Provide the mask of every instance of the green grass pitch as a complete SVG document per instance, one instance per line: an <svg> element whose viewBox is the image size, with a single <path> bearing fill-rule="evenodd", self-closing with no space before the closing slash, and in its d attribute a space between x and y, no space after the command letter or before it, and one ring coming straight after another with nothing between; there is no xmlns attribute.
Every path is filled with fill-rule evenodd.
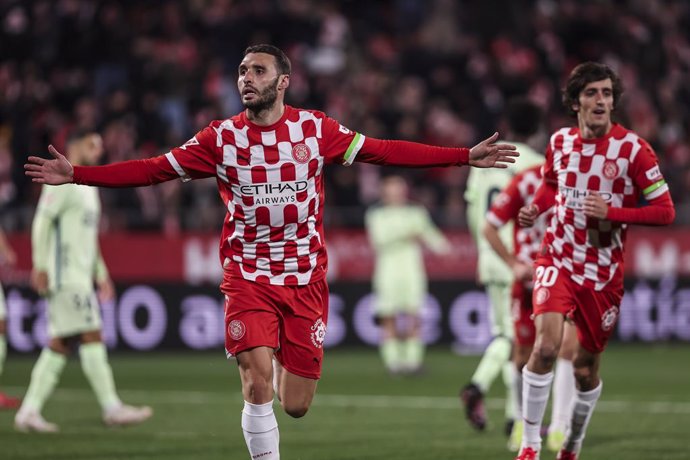
<svg viewBox="0 0 690 460"><path fill-rule="evenodd" d="M375 351L370 349L327 350L322 380L314 403L307 417L295 421L278 410L282 460L436 460L511 459L503 432L503 384L496 382L487 400L492 426L487 433L476 433L466 424L457 396L458 390L469 378L480 357L460 357L444 349L432 349L427 356L427 374L413 378L391 378L382 369ZM239 425L242 402L235 362L226 362L222 350L214 353L112 353L111 361L122 399L130 403L151 405L155 411L154 419L140 426L123 429L108 429L101 424L98 407L75 357L70 360L56 392L43 411L46 418L59 424L62 432L55 435L29 435L13 432L13 412L0 412L0 459L68 460L154 459L249 459ZM603 356L604 392L586 439L581 460L643 459L668 460L690 459L690 345L612 345ZM2 380L3 389L9 393L23 395L35 357L9 355ZM556 457L544 450L542 460Z"/></svg>

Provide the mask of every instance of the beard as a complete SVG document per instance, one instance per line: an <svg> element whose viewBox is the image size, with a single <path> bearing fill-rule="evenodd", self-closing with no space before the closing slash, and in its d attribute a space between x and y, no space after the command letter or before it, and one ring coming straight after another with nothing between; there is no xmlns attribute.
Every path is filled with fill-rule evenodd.
<svg viewBox="0 0 690 460"><path fill-rule="evenodd" d="M247 102L243 101L243 105L248 109L256 113L266 110L272 107L276 103L278 92L277 93L278 77L275 78L265 89L258 93L254 100Z"/></svg>

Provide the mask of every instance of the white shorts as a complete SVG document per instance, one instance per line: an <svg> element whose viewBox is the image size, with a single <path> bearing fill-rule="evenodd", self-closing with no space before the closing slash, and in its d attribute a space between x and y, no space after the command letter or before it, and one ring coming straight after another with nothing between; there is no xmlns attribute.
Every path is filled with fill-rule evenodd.
<svg viewBox="0 0 690 460"><path fill-rule="evenodd" d="M102 326L100 308L94 290L86 291L75 289L63 289L52 294L47 298L48 310L48 334L51 338L55 337L59 338L72 336L81 333L100 330Z"/></svg>

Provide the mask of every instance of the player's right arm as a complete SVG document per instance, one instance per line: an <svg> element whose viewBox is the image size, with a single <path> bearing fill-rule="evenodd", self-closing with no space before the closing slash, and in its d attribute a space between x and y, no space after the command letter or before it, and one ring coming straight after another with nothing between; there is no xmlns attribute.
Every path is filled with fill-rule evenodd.
<svg viewBox="0 0 690 460"><path fill-rule="evenodd" d="M486 216L486 220L482 229L482 233L489 244L496 253L513 271L514 276L518 280L527 280L531 279L531 267L523 263L516 258L514 254L510 252L501 239L499 233L499 229L504 225L511 220L516 219L521 208L525 204L518 189L518 184L521 176L518 174L493 202Z"/></svg>
<svg viewBox="0 0 690 460"><path fill-rule="evenodd" d="M545 162L542 172L542 183L536 192L532 203L528 206L523 206L520 210L518 216L518 221L521 227L531 227L539 216L541 214L555 205L558 188L557 178L553 162L553 153L551 145L549 143L545 157Z"/></svg>
<svg viewBox="0 0 690 460"><path fill-rule="evenodd" d="M30 156L25 166L26 174L31 177L33 182L52 185L58 185L69 183L108 187L127 187L151 185L179 178L185 181L193 179L216 176L216 133L213 125L219 122L214 122L181 147L175 148L163 155L147 159L126 161L102 166L72 166L66 158L51 145L48 150L53 159Z"/></svg>

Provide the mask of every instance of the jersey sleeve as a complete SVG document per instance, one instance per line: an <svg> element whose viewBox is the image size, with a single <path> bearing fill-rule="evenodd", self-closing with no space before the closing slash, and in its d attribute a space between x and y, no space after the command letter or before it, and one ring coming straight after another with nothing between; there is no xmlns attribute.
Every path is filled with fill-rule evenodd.
<svg viewBox="0 0 690 460"><path fill-rule="evenodd" d="M661 196L669 192L669 188L660 170L657 158L652 148L644 141L642 146L631 166L630 175L635 185L641 192L646 200L652 200Z"/></svg>
<svg viewBox="0 0 690 460"><path fill-rule="evenodd" d="M521 175L517 175L508 185L494 200L489 209L486 216L487 221L497 228L500 228L508 222L517 218L520 208L525 204L519 191L518 185Z"/></svg>
<svg viewBox="0 0 690 460"><path fill-rule="evenodd" d="M557 182L557 176L556 172L554 168L553 153L552 145L550 142L546 149L545 156L545 161L542 169L542 173L544 182L556 184Z"/></svg>
<svg viewBox="0 0 690 460"><path fill-rule="evenodd" d="M675 215L675 210L669 189L660 170L657 158L652 148L646 142L642 142L642 147L630 166L629 174L636 187L648 202L647 206L635 207L609 207L606 218L612 221L648 225L667 225L673 222Z"/></svg>
<svg viewBox="0 0 690 460"><path fill-rule="evenodd" d="M218 134L216 130L220 122L215 121L199 132L182 146L174 148L165 155L170 164L183 182L190 180L216 176L217 164L221 163L221 154L218 145Z"/></svg>
<svg viewBox="0 0 690 460"><path fill-rule="evenodd" d="M328 163L339 163L348 166L352 164L363 145L365 140L365 136L361 134L348 129L332 118L324 116L322 123L322 154Z"/></svg>
<svg viewBox="0 0 690 460"><path fill-rule="evenodd" d="M32 244L32 263L35 270L42 271L46 271L48 267L49 250L49 242L54 220L63 212L67 205L68 197L67 188L44 185L42 189L34 218L32 222L31 242Z"/></svg>

